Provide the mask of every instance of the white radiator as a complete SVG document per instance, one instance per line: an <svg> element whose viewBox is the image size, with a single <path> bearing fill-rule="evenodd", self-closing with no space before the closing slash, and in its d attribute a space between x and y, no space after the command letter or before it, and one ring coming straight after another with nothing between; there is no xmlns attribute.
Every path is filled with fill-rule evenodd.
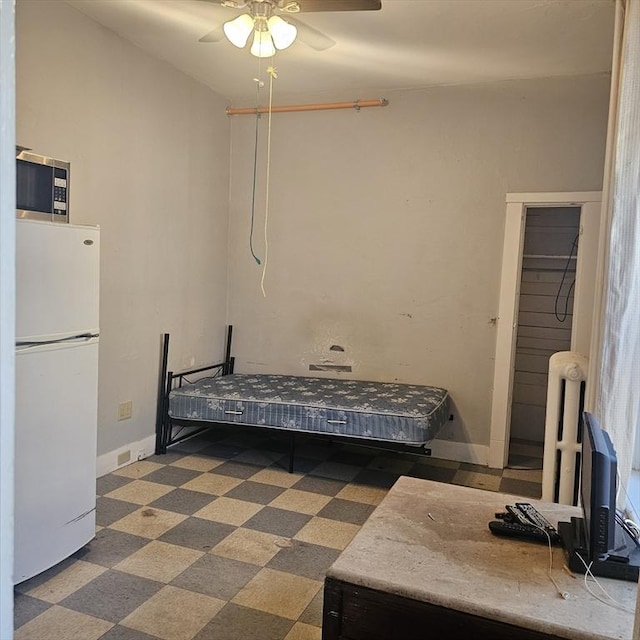
<svg viewBox="0 0 640 640"><path fill-rule="evenodd" d="M546 409L542 488L542 500L550 502L556 501L562 504L576 504L577 488L576 484L579 478L579 467L576 462L577 454L581 449L579 438L579 427L583 405L584 394L583 390L588 368L588 359L580 353L569 351L555 353L550 357Z"/></svg>

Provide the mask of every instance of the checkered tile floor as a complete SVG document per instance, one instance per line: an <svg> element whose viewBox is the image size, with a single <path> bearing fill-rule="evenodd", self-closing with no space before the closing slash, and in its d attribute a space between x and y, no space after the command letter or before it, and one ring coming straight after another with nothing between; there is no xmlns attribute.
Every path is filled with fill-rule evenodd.
<svg viewBox="0 0 640 640"><path fill-rule="evenodd" d="M540 470L494 470L465 464L309 440L297 446L295 474L287 473L287 440L247 430L238 435L221 427L172 448L168 454L142 460L97 480L97 537L76 554L50 570L15 587L15 640L319 640L321 636L322 585L326 572L400 474L537 498L540 494Z"/></svg>

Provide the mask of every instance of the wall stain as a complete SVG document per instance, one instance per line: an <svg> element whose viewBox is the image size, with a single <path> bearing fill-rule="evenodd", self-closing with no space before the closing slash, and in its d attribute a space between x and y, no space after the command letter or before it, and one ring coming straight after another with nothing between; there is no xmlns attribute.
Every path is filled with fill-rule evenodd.
<svg viewBox="0 0 640 640"><path fill-rule="evenodd" d="M349 365L323 364L309 364L309 371L323 371L346 372L352 372L352 367Z"/></svg>

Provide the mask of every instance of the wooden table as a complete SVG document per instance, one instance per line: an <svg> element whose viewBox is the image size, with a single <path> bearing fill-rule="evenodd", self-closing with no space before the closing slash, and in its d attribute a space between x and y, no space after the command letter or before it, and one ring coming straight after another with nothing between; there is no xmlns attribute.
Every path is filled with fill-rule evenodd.
<svg viewBox="0 0 640 640"><path fill-rule="evenodd" d="M456 639L527 640L557 639L588 640L632 639L637 584L617 580L598 579L620 606L614 607L599 601L586 588L583 576L575 576L563 568L565 557L561 547L554 547L552 576L559 589L569 595L563 600L549 577L549 549L546 545L491 535L486 524L507 505L519 501L530 502L553 524L581 513L579 509L496 493L406 477L401 477L327 573L324 592L323 640L427 640L431 638ZM598 587L590 582L591 589L598 593Z"/></svg>

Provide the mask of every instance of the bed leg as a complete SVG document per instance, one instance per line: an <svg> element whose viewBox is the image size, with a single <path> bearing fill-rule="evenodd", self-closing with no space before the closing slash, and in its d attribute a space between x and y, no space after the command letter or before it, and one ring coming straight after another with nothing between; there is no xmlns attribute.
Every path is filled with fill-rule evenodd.
<svg viewBox="0 0 640 640"><path fill-rule="evenodd" d="M291 432L290 443L289 465L288 469L289 473L293 473L294 465L295 439L295 434Z"/></svg>
<svg viewBox="0 0 640 640"><path fill-rule="evenodd" d="M173 371L168 371L166 380L165 391L163 398L163 405L164 427L162 433L162 454L166 454L168 446L171 442L172 428L171 420L168 413L169 395L172 389L173 379Z"/></svg>
<svg viewBox="0 0 640 640"><path fill-rule="evenodd" d="M165 385L168 363L169 333L163 334L163 341L161 365L161 369L159 379L157 403L156 416L156 430L155 453L158 454L166 453L166 448L164 445L165 419L166 421L165 410Z"/></svg>

